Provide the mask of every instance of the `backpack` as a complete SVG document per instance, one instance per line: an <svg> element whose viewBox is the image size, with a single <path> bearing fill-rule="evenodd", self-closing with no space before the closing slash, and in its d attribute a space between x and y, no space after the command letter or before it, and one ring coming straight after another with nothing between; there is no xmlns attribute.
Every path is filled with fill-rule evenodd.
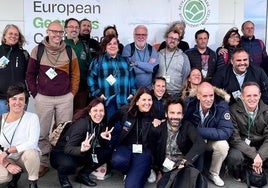
<svg viewBox="0 0 268 188"><path fill-rule="evenodd" d="M50 134L49 137L49 141L52 146L56 146L57 143L60 138L66 133L70 126L72 121L67 121L65 122L59 123L55 128Z"/></svg>
<svg viewBox="0 0 268 188"><path fill-rule="evenodd" d="M131 52L129 57L132 57L134 53L136 48L135 47L135 43L134 42L130 44L131 50ZM148 45L149 56L151 57L152 51L152 46L150 44L146 44Z"/></svg>
<svg viewBox="0 0 268 188"><path fill-rule="evenodd" d="M40 65L40 63L41 59L44 52L44 49L45 47L43 43L39 43L38 45L37 54L37 63L38 61ZM67 45L66 44L65 48L67 52L68 57L70 62L72 62L72 50L71 46Z"/></svg>

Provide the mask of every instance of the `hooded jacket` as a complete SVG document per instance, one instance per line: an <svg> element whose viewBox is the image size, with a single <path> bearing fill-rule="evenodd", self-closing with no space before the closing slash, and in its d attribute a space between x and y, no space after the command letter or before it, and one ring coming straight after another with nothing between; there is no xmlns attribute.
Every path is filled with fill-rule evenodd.
<svg viewBox="0 0 268 188"><path fill-rule="evenodd" d="M199 108L200 104L199 100L195 97L189 102L187 109L184 116L184 120L188 120L189 121L196 127L197 127L198 131L203 138L204 139L215 141L222 140L228 140L232 133L233 129L233 127L232 122L230 118L229 107L227 102L229 101L230 97L224 90L216 88L214 88L215 90L215 99L212 106L209 110L209 114L205 119L205 120L202 126L201 122L201 118ZM196 96L196 92L191 93L195 96Z"/></svg>

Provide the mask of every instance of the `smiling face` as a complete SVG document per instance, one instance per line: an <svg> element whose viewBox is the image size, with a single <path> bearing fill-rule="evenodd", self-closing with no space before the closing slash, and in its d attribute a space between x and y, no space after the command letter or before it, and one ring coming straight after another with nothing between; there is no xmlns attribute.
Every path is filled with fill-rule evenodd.
<svg viewBox="0 0 268 188"><path fill-rule="evenodd" d="M251 39L254 35L254 24L251 22L246 22L243 26L242 30L241 30L244 36L244 37L249 38Z"/></svg>
<svg viewBox="0 0 268 188"><path fill-rule="evenodd" d="M188 80L191 85L191 88L200 84L202 80L202 75L200 71L201 70L195 69L193 69L190 73Z"/></svg>
<svg viewBox="0 0 268 188"><path fill-rule="evenodd" d="M25 93L19 93L21 94L14 95L14 96L9 98L8 100L8 104L10 109L10 112L12 112L16 114L21 114L24 110L26 104L26 100Z"/></svg>
<svg viewBox="0 0 268 188"><path fill-rule="evenodd" d="M143 94L142 94L136 103L136 105L137 105L140 112L149 112L149 111L151 108L153 103L152 100L152 96L146 93L145 93Z"/></svg>
<svg viewBox="0 0 268 188"><path fill-rule="evenodd" d="M70 20L68 23L67 28L66 26L65 30L67 34L67 38L70 39L78 39L79 31L79 24L78 22L74 20Z"/></svg>
<svg viewBox="0 0 268 188"><path fill-rule="evenodd" d="M242 74L245 73L249 65L249 56L247 52L246 51L242 51L240 52L234 53L232 59L231 58L231 63L233 66L234 71L238 74Z"/></svg>
<svg viewBox="0 0 268 188"><path fill-rule="evenodd" d="M183 112L182 105L179 103L175 104L170 104L168 107L167 113L166 114L167 120L169 124L173 129L177 129L178 128L181 121L183 117Z"/></svg>
<svg viewBox="0 0 268 188"><path fill-rule="evenodd" d="M4 34L4 39L6 44L11 46L17 44L19 40L19 31L14 27L10 27L7 31L5 35Z"/></svg>
<svg viewBox="0 0 268 188"><path fill-rule="evenodd" d="M231 46L235 46L235 47L239 44L240 40L240 36L235 32L232 32L228 40L228 44Z"/></svg>
<svg viewBox="0 0 268 188"><path fill-rule="evenodd" d="M170 32L167 37L166 40L166 46L168 51L173 52L177 49L177 46L179 42L180 38L179 34L178 33Z"/></svg>
<svg viewBox="0 0 268 188"><path fill-rule="evenodd" d="M162 98L165 93L166 89L166 83L165 81L160 79L156 79L155 82L152 87L154 92L154 95L158 98Z"/></svg>
<svg viewBox="0 0 268 188"><path fill-rule="evenodd" d="M62 25L58 22L51 22L47 30L47 34L49 38L49 44L51 44L53 46L59 46L62 40L62 39L64 32Z"/></svg>
<svg viewBox="0 0 268 188"><path fill-rule="evenodd" d="M134 33L134 39L135 43L138 47L138 48L142 49L145 45L147 40L147 35L148 35L146 27L142 26L139 26L135 28Z"/></svg>
<svg viewBox="0 0 268 188"><path fill-rule="evenodd" d="M245 106L247 110L252 112L255 111L256 107L257 107L260 100L261 95L260 90L256 85L249 85L251 86L246 86L243 90L241 94L241 97L244 102Z"/></svg>
<svg viewBox="0 0 268 188"><path fill-rule="evenodd" d="M106 50L108 54L112 57L115 57L117 54L119 49L118 45L118 41L116 37L114 37L106 46Z"/></svg>
<svg viewBox="0 0 268 188"><path fill-rule="evenodd" d="M98 104L90 109L89 114L91 118L94 123L99 123L103 120L105 113L104 105L101 103Z"/></svg>
<svg viewBox="0 0 268 188"><path fill-rule="evenodd" d="M90 35L92 28L91 22L87 20L83 20L80 25L80 33L82 36L89 35Z"/></svg>

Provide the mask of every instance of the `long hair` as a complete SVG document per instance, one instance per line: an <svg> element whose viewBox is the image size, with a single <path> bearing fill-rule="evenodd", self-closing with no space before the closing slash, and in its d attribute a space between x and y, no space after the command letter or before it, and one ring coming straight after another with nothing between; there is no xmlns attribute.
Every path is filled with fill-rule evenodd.
<svg viewBox="0 0 268 188"><path fill-rule="evenodd" d="M99 104L103 104L103 106L105 106L102 99L98 98L96 98L92 100L86 107L82 109L77 111L74 115L72 121L72 123L74 123L81 118L83 118L87 116L88 116L90 110L94 107Z"/></svg>
<svg viewBox="0 0 268 188"><path fill-rule="evenodd" d="M146 93L147 94L151 96L152 96L151 93L151 92L148 88L143 86L144 87L140 87L137 91L130 103L128 111L132 116L136 117L138 113L139 110L137 104L136 106L136 102L140 99L141 95ZM152 108L152 106L149 112L151 114L153 113Z"/></svg>
<svg viewBox="0 0 268 188"><path fill-rule="evenodd" d="M2 44L6 44L6 42L5 38L4 38L7 33L9 29L13 27L14 28L18 31L19 35L18 44L19 48L22 48L23 46L26 42L26 40L24 36L18 27L19 26L17 26L13 24L8 24L4 29L2 37Z"/></svg>
<svg viewBox="0 0 268 188"><path fill-rule="evenodd" d="M223 47L225 47L230 46L228 42L228 40L232 34L237 34L239 37L240 39L240 34L239 33L238 29L234 27L235 28L232 28L229 30L228 31L225 35L223 39L223 44L222 42ZM237 46L237 47L241 47L241 38L239 41L239 42Z"/></svg>

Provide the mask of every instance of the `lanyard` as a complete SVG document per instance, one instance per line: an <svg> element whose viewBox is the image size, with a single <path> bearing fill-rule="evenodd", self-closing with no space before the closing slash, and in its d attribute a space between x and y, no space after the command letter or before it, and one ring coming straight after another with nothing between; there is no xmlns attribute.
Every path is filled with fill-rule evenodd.
<svg viewBox="0 0 268 188"><path fill-rule="evenodd" d="M91 120L90 123L90 130L92 131L93 130L94 135L95 135L92 141L91 147L92 145L92 151L94 155L95 152L95 148L97 145L98 138L100 129L100 125L96 125L93 129L93 125ZM96 130L97 127L97 132Z"/></svg>
<svg viewBox="0 0 268 188"><path fill-rule="evenodd" d="M250 137L250 133L251 127L253 124L255 118L251 118L249 115L248 120L248 125L247 123L248 129L248 140Z"/></svg>
<svg viewBox="0 0 268 188"><path fill-rule="evenodd" d="M139 137L139 135L140 137L142 133L142 129L141 129L139 134L139 120L137 120L136 127L136 138L137 142L136 142L138 145Z"/></svg>
<svg viewBox="0 0 268 188"><path fill-rule="evenodd" d="M61 50L59 53L57 57L56 58L55 64L52 62L48 55L47 49L46 51L45 49L46 55L50 63L54 66L54 71L57 64L59 58L61 54Z"/></svg>
<svg viewBox="0 0 268 188"><path fill-rule="evenodd" d="M165 62L166 74L169 68L175 53L177 50L175 50L172 55L169 61L168 66L167 64L166 60L167 62L166 54L166 50L165 52L164 59L165 57Z"/></svg>
<svg viewBox="0 0 268 188"><path fill-rule="evenodd" d="M17 124L12 136L10 141L8 140L4 132L3 130L3 135L6 141L7 141L10 146L11 146L14 136L19 125L24 114L23 112L22 116L21 116L19 121L18 124ZM3 126L3 128L6 122L7 116L8 118L9 113L8 113L4 121Z"/></svg>
<svg viewBox="0 0 268 188"><path fill-rule="evenodd" d="M139 60L142 62L144 62L145 58L145 55L147 51L147 47L146 45L145 50L143 54L143 59L142 59L139 51L143 51L141 50L137 50L138 56L139 56Z"/></svg>

